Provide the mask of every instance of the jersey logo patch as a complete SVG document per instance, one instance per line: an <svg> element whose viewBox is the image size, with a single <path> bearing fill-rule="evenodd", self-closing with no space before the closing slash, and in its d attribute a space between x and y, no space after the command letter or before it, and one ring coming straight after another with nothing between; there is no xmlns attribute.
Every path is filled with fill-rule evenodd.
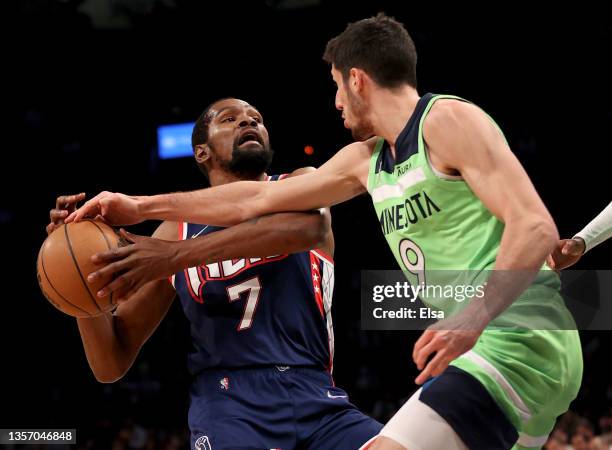
<svg viewBox="0 0 612 450"><path fill-rule="evenodd" d="M196 440L195 445L195 450L212 450L212 447L207 436L201 436Z"/></svg>
<svg viewBox="0 0 612 450"><path fill-rule="evenodd" d="M225 377L219 381L220 383L221 389L226 390L226 391L229 390L229 378Z"/></svg>
<svg viewBox="0 0 612 450"><path fill-rule="evenodd" d="M331 399L346 398L349 396L345 395L332 395L328 389L327 393L327 397Z"/></svg>

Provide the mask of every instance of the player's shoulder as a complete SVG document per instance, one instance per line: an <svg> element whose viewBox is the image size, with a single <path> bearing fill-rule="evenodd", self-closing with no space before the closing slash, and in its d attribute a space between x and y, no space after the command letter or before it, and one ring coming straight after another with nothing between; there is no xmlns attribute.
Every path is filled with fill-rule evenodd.
<svg viewBox="0 0 612 450"><path fill-rule="evenodd" d="M490 127L490 122L483 110L474 104L457 99L450 99L444 98L435 102L425 119L423 125L423 134L426 141L430 143L434 141L446 144L448 141L455 142L467 138L471 132L486 127Z"/></svg>
<svg viewBox="0 0 612 450"><path fill-rule="evenodd" d="M158 239L171 240L179 240L178 222L170 221L163 221L157 228L151 236Z"/></svg>
<svg viewBox="0 0 612 450"><path fill-rule="evenodd" d="M447 98L443 98L436 101L432 106L430 111L424 121L424 128L445 127L451 125L459 125L463 121L483 115L483 111L477 106L472 103L457 99Z"/></svg>

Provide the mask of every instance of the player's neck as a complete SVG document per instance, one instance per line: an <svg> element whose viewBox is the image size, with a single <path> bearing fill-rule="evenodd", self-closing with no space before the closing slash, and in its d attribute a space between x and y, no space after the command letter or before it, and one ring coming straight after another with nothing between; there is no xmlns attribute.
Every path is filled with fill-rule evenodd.
<svg viewBox="0 0 612 450"><path fill-rule="evenodd" d="M392 91L387 89L380 89L372 97L372 105L371 110L373 128L376 135L384 138L391 146L393 153L395 153L395 142L413 113L420 98L416 89L409 86L405 86Z"/></svg>
<svg viewBox="0 0 612 450"><path fill-rule="evenodd" d="M266 179L266 173L262 173L254 177L246 177L234 174L230 172L218 170L209 172L209 178L211 186L215 186L234 182L239 181L262 181Z"/></svg>

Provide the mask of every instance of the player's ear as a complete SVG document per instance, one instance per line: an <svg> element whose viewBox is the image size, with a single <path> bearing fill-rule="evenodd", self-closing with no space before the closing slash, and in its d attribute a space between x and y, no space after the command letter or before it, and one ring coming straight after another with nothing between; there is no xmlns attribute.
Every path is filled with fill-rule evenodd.
<svg viewBox="0 0 612 450"><path fill-rule="evenodd" d="M210 147L206 144L199 144L195 146L195 158L198 164L204 163L206 161L210 159L211 155L211 151Z"/></svg>
<svg viewBox="0 0 612 450"><path fill-rule="evenodd" d="M364 78L365 73L363 70L356 68L351 68L349 72L349 88L356 92L360 92L363 88Z"/></svg>

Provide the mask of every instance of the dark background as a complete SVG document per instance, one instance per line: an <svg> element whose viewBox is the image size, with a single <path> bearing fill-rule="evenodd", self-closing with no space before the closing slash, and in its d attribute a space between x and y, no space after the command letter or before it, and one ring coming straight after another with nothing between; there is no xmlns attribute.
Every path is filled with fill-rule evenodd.
<svg viewBox="0 0 612 450"><path fill-rule="evenodd" d="M134 423L153 434L158 448L180 448L186 425L188 378L185 359L189 343L188 326L177 301L126 377L114 385L97 384L87 365L74 319L56 312L43 298L36 283L35 260L56 195L86 191L90 197L103 189L142 195L199 188L203 180L192 159L159 161L155 158L157 125L193 121L210 101L234 95L255 105L264 116L276 154L272 174L307 165L319 166L351 139L334 107L334 84L321 57L326 41L343 30L347 23L384 11L402 21L414 38L419 54L419 92L452 93L476 102L497 120L552 214L563 237L571 237L605 207L611 198L609 159L612 118L611 93L612 23L603 11L587 9L544 11L498 5L497 10L427 9L409 2L263 1L239 2L191 2L182 0L94 1L23 0L6 22L10 37L4 40L5 108L9 114L3 132L8 138L1 154L0 228L2 232L4 280L0 332L0 427L77 428L83 446L87 436L97 436L98 448L108 448L122 428L125 440L134 439ZM415 388L416 370L409 356L418 333L359 331L359 278L361 270L396 268L367 196L332 209L336 246L336 286L333 312L336 332L335 380L360 408L384 421ZM611 332L583 332L586 371L582 390L571 409L595 423L612 405L611 375L606 365L612 343ZM611 269L609 241L584 257L577 268ZM112 21L93 11L97 4L109 4ZM156 224L148 223L132 228L135 232L150 233ZM304 145L314 146L314 156L304 155Z"/></svg>

